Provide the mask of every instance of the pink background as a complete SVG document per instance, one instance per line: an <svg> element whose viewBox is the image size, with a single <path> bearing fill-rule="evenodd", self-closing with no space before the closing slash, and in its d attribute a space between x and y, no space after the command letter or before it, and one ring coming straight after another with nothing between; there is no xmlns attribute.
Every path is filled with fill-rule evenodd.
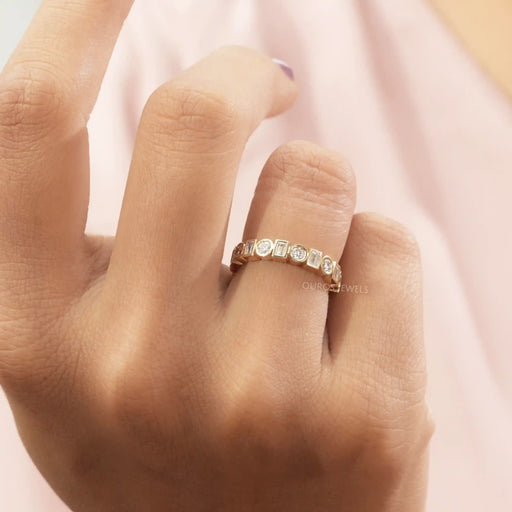
<svg viewBox="0 0 512 512"><path fill-rule="evenodd" d="M92 191L89 231L114 233L137 122L144 103L153 89L179 71L222 44L235 43L253 47L292 64L300 90L299 101L289 113L265 123L248 144L237 185L227 245L228 249L239 239L258 174L266 158L277 145L294 138L310 139L347 155L358 174L358 211L371 210L396 218L415 232L422 249L425 279L425 329L430 377L429 399L437 425L432 447L428 512L512 511L512 332L509 309L512 280L512 247L509 222L512 217L512 103L496 88L422 0L362 0L357 2L293 0L198 1L139 0L128 20L115 53L91 123ZM18 439L4 397L0 393L0 496L3 510L24 512L64 510L31 464Z"/></svg>

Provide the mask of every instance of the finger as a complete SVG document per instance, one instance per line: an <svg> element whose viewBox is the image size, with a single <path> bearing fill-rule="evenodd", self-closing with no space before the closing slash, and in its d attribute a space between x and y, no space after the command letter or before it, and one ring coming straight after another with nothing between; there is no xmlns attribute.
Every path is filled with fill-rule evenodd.
<svg viewBox="0 0 512 512"><path fill-rule="evenodd" d="M341 264L343 268L343 283L341 293L333 299L330 305L327 322L334 373L340 381L340 389L356 391L345 396L362 398L364 404L359 409L367 423L369 417L375 420L380 427L391 427L404 433L413 429L411 422L428 417L424 401L426 377L422 319L422 299L421 264L418 246L411 234L401 225L378 215L365 213L354 216Z"/></svg>
<svg viewBox="0 0 512 512"><path fill-rule="evenodd" d="M132 290L139 296L144 293L168 304L169 297L191 295L217 295L220 268L224 246L225 232L236 175L242 152L250 134L265 117L280 113L290 106L295 96L295 86L278 65L269 58L253 50L240 47L225 47L216 51L157 90L150 99L143 114L138 134L108 278L110 282L120 284L125 294Z"/></svg>
<svg viewBox="0 0 512 512"><path fill-rule="evenodd" d="M61 0L44 0L41 5L21 42L7 63L3 73L8 80L41 82L41 87L48 86L49 90L41 91L41 95L46 91L49 97L57 92L67 104L61 106L62 110L79 112L83 118L87 118L93 107L109 60L120 30L134 0L77 0L65 2Z"/></svg>
<svg viewBox="0 0 512 512"><path fill-rule="evenodd" d="M337 262L343 250L355 205L356 190L354 173L347 161L335 152L305 141L295 141L281 146L271 155L261 174L251 207L244 234L244 240L259 239L283 239L293 243L303 244L307 249L314 248L329 256ZM247 347L251 350L266 350L279 361L301 358L309 364L313 359L318 365L307 364L309 368L318 368L321 360L329 295L322 277L303 267L264 260L248 262L236 272L226 294L229 318L242 319L244 332L237 336L237 345L252 332L257 333L259 346ZM234 327L241 328L238 319Z"/></svg>
<svg viewBox="0 0 512 512"><path fill-rule="evenodd" d="M0 242L7 246L37 245L38 256L43 251L68 250L77 245L82 236L85 225L88 201L88 143L85 127L99 90L102 79L121 26L132 4L132 0L76 0L72 2L57 0L44 0L28 30L0 76L0 215L2 227Z"/></svg>

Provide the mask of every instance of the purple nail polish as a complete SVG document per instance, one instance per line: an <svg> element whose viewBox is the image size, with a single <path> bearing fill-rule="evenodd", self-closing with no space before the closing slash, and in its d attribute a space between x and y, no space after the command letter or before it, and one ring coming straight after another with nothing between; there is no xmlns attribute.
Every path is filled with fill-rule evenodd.
<svg viewBox="0 0 512 512"><path fill-rule="evenodd" d="M271 59L278 65L279 65L283 72L287 75L289 79L294 80L294 73L292 68L285 62L279 59L273 58L275 59Z"/></svg>

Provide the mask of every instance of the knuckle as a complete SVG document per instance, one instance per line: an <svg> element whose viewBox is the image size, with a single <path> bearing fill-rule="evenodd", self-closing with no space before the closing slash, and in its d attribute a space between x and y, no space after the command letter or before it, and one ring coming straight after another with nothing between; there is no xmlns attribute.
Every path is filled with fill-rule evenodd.
<svg viewBox="0 0 512 512"><path fill-rule="evenodd" d="M0 386L9 390L13 389L19 392L25 385L25 376L28 372L26 370L27 362L27 358L16 342L11 338L6 338L3 332L3 325L0 324L1 333L0 336Z"/></svg>
<svg viewBox="0 0 512 512"><path fill-rule="evenodd" d="M153 378L156 369L152 365L152 361L148 360L146 354L137 354L139 359L138 364L134 364L133 355L129 354L115 364L108 360L105 362L108 366L108 397L109 409L113 423L119 427L124 433L142 436L146 436L146 430L152 432L157 422L155 415L157 408L157 392ZM130 329L118 326L112 327L106 331L104 338L122 340L135 346L140 342L139 337L143 329L136 320ZM116 358L120 357L118 353L114 352Z"/></svg>
<svg viewBox="0 0 512 512"><path fill-rule="evenodd" d="M300 427L302 423L301 409L295 406L290 399L286 399L287 394L276 390L272 384L262 384L265 379L254 379L251 384L239 385L237 390L231 389L219 397L217 403L222 404L219 408L220 414L216 416L213 423L220 439L224 440L228 444L237 444L237 440L254 449L271 451L294 450L298 449L297 439L294 438L294 433L302 431Z"/></svg>
<svg viewBox="0 0 512 512"><path fill-rule="evenodd" d="M182 359L169 373L169 360L165 357L143 351L137 353L136 358L131 355L120 365L115 363L108 379L110 392L108 402L112 421L126 437L144 441L157 440L165 444L170 435L178 429L181 421L194 417L196 406L194 398L197 393L197 371L195 373L196 379L193 378L193 363L184 368ZM135 334L136 343L142 346L144 342ZM161 404L167 404L164 409Z"/></svg>
<svg viewBox="0 0 512 512"><path fill-rule="evenodd" d="M367 415L364 419L360 416L345 413L343 424L338 427L343 436L342 446L333 456L343 464L350 460L354 460L374 474L385 475L392 477L401 473L410 460L410 453L411 448L409 443L410 437L401 428L380 422L372 421Z"/></svg>
<svg viewBox="0 0 512 512"><path fill-rule="evenodd" d="M59 388L68 377L72 354L64 342L57 351L52 344L61 336L55 320L39 321L14 320L2 318L0 322L0 385L11 395L27 400L39 400L42 394L47 397L59 395Z"/></svg>
<svg viewBox="0 0 512 512"><path fill-rule="evenodd" d="M416 460L424 454L427 450L434 431L433 422L427 419L424 414L415 413L411 418L398 417L391 421L371 421L367 422L363 437L366 447L366 452L374 464L377 471L399 476L412 460ZM424 411L423 407L416 409Z"/></svg>
<svg viewBox="0 0 512 512"><path fill-rule="evenodd" d="M421 432L421 435L419 439L419 446L422 451L426 451L430 445L432 440L435 435L436 429L436 423L434 419L429 419L424 422L424 427Z"/></svg>
<svg viewBox="0 0 512 512"><path fill-rule="evenodd" d="M355 203L356 187L355 175L350 164L344 157L333 151L329 150L307 141L297 140L285 144L276 149L270 157L261 177L261 185L273 192L276 188L285 186L288 196L303 203L308 201L337 211L351 209Z"/></svg>
<svg viewBox="0 0 512 512"><path fill-rule="evenodd" d="M181 416L183 412L179 401L171 394L166 393L165 382L159 377L161 370L157 364L144 358L137 366L130 361L125 361L122 369L112 371L109 380L110 392L108 402L108 408L111 421L124 436L146 442L154 440L165 444L173 427L173 418L166 414L167 409L162 409L161 404L166 403L175 413L176 418Z"/></svg>
<svg viewBox="0 0 512 512"><path fill-rule="evenodd" d="M370 466L375 473L386 475L390 478L399 477L409 465L411 458L411 446L408 438L403 433L400 428L395 428L382 426L378 429L374 427L367 430L366 435L363 436L365 440L365 446L362 451Z"/></svg>
<svg viewBox="0 0 512 512"><path fill-rule="evenodd" d="M151 391L151 382L134 382L135 375L131 376L124 375L128 378L122 382L117 382L115 391L113 392L111 402L111 413L115 424L119 426L123 432L142 439L152 435L158 422L154 414L155 406Z"/></svg>
<svg viewBox="0 0 512 512"><path fill-rule="evenodd" d="M134 443L137 451L146 462L152 472L156 471L166 473L169 468L169 462L162 449L169 446L179 429L179 422L184 418L181 406L177 401L171 400L171 403L163 399L162 390L156 388L154 383L149 376L136 371L131 372L126 370L122 375L118 375L112 392L109 397L107 413L109 423L114 426L120 437ZM173 414L165 414L171 409ZM172 399L172 393L166 396Z"/></svg>
<svg viewBox="0 0 512 512"><path fill-rule="evenodd" d="M407 356L411 363L407 365L407 374L402 369L402 358L380 351L367 362L360 362L353 365L353 369L346 368L343 383L347 390L346 399L346 407L353 412L354 417L359 417L363 421L378 428L383 425L402 425L412 431L416 428L418 423L425 399L426 383L426 371L423 362L414 362ZM378 350L372 347L368 347L369 351ZM377 365L374 360L382 360Z"/></svg>
<svg viewBox="0 0 512 512"><path fill-rule="evenodd" d="M421 420L420 425L418 440L418 446L421 451L425 451L428 447L435 433L436 429L436 423L434 418L431 412L429 407L425 403L424 412Z"/></svg>
<svg viewBox="0 0 512 512"><path fill-rule="evenodd" d="M53 120L60 115L63 104L63 93L62 88L57 79L52 73L32 70L28 73L14 70L1 77L0 82L0 145L6 145L24 143L37 139L44 138L54 126Z"/></svg>
<svg viewBox="0 0 512 512"><path fill-rule="evenodd" d="M351 229L360 234L368 248L377 248L380 252L385 248L385 253L394 259L398 258L402 263L404 260L412 263L419 263L420 259L420 250L418 242L412 233L403 225L398 222L378 214L372 213L360 213L354 216Z"/></svg>
<svg viewBox="0 0 512 512"><path fill-rule="evenodd" d="M423 399L413 399L395 396L389 396L386 392L378 393L360 390L361 384L351 385L352 391L344 394L338 407L344 411L343 418L333 419L333 425L337 425L338 431L343 433L345 453L352 453L368 463L372 469L380 474L398 475L411 460L424 452L428 445L432 432L432 422L427 418Z"/></svg>
<svg viewBox="0 0 512 512"><path fill-rule="evenodd" d="M232 143L233 137L240 125L240 115L234 103L223 93L204 87L195 86L191 87L175 81L162 86L153 93L146 107L146 119L152 135L161 135L167 138L171 132L173 136L173 144L204 143L204 150L212 143L212 149L218 150L218 144L224 142Z"/></svg>
<svg viewBox="0 0 512 512"><path fill-rule="evenodd" d="M394 422L388 418L384 419L380 412L375 413L368 411L369 404L345 393L332 393L317 400L311 407L306 429L311 432L311 438L316 440L316 450L324 465L332 471L344 471L352 467L357 473L363 469L370 476L378 481L387 481L392 482L399 479L414 457L424 451L425 445L420 446L416 439L421 435L420 425L404 424L401 419L395 418Z"/></svg>

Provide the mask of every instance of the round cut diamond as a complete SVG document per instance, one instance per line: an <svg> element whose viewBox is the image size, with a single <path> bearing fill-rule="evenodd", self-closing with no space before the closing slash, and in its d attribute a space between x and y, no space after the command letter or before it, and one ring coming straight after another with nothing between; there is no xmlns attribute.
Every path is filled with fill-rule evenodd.
<svg viewBox="0 0 512 512"><path fill-rule="evenodd" d="M328 275L332 274L333 268L333 263L331 259L327 257L322 260L322 262L321 267L324 274Z"/></svg>
<svg viewBox="0 0 512 512"><path fill-rule="evenodd" d="M307 257L307 251L305 247L300 245L295 245L291 248L290 253L290 258L294 261L300 263L306 261Z"/></svg>
<svg viewBox="0 0 512 512"><path fill-rule="evenodd" d="M268 256L272 251L272 241L268 239L263 239L258 242L256 248L256 252L258 256L263 257Z"/></svg>

